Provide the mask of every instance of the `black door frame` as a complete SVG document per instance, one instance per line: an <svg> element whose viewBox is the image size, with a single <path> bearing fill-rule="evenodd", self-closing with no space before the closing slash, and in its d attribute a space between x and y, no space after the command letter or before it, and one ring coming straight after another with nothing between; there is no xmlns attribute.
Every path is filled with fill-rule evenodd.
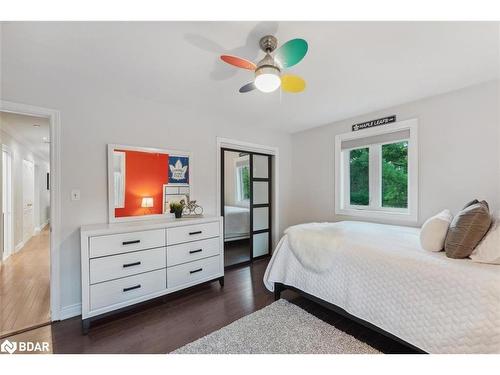
<svg viewBox="0 0 500 375"><path fill-rule="evenodd" d="M272 174L272 158L274 155L240 149L221 147L220 150L220 171L221 181L220 190L221 194L220 199L221 204L220 209L221 216L223 216L225 221L225 152L233 152L249 154L250 203L249 207L250 219L249 231L250 235L249 260L231 265L228 266L224 265L225 269L247 265L251 264L255 260L262 259L271 256L272 238L272 185L273 181ZM253 181L264 181L268 182L268 203L253 205ZM260 207L268 207L268 229L256 231L253 231L253 208L257 208ZM268 178L253 178L253 155L268 156ZM268 232L269 236L268 243L268 253L257 257L253 257L253 235Z"/></svg>

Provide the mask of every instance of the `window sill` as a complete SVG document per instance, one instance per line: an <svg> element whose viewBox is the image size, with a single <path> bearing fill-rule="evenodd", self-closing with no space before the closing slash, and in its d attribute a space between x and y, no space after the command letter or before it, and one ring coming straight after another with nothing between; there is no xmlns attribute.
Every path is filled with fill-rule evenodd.
<svg viewBox="0 0 500 375"><path fill-rule="evenodd" d="M417 223L418 218L416 213L396 211L390 211L374 210L366 209L344 208L340 208L335 210L335 214L338 215L349 216L358 218L375 219L398 221L408 223Z"/></svg>

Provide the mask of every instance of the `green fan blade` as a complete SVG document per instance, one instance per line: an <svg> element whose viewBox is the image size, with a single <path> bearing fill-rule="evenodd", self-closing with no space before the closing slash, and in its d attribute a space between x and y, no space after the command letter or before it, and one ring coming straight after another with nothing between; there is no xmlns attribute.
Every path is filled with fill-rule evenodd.
<svg viewBox="0 0 500 375"><path fill-rule="evenodd" d="M274 58L277 63L283 68L288 68L295 65L301 61L307 52L308 48L307 42L303 39L292 39L284 44L277 50Z"/></svg>

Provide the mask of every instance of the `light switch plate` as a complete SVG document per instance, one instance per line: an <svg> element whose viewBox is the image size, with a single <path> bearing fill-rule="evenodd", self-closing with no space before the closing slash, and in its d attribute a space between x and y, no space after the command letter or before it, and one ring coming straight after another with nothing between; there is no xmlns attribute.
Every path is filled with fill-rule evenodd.
<svg viewBox="0 0 500 375"><path fill-rule="evenodd" d="M80 190L75 189L71 191L71 200L74 201L79 201L80 199Z"/></svg>

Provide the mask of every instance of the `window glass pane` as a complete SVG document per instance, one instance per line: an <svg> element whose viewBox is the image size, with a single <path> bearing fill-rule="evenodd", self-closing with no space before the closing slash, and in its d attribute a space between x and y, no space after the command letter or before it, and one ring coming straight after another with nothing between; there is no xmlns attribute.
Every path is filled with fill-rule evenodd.
<svg viewBox="0 0 500 375"><path fill-rule="evenodd" d="M269 186L267 181L254 181L253 184L253 204L268 204L269 202L269 195L268 197Z"/></svg>
<svg viewBox="0 0 500 375"><path fill-rule="evenodd" d="M350 174L350 205L361 205L365 206L369 205L369 148L364 148L360 149L352 150L349 152Z"/></svg>
<svg viewBox="0 0 500 375"><path fill-rule="evenodd" d="M382 207L403 208L408 208L408 144L407 140L402 142L387 144L382 146Z"/></svg>
<svg viewBox="0 0 500 375"><path fill-rule="evenodd" d="M253 177L256 178L268 178L268 166L269 156L263 155L252 155L253 161Z"/></svg>

